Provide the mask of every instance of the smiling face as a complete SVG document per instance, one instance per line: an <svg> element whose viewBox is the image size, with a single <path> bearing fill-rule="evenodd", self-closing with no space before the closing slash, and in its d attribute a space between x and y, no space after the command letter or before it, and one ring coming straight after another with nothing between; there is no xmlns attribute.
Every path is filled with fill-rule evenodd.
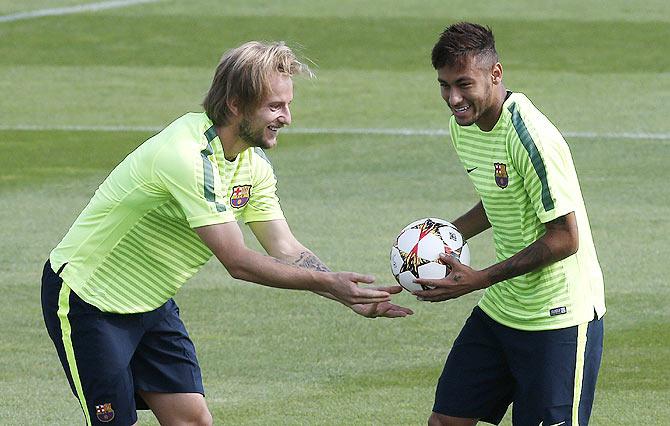
<svg viewBox="0 0 670 426"><path fill-rule="evenodd" d="M446 101L454 116L457 123L462 126L468 126L476 123L482 131L490 131L495 125L501 113L505 90L502 84L502 66L498 61L491 65L490 61L473 55L469 55L454 66L445 65L437 69L438 79L440 86L442 98Z"/></svg>
<svg viewBox="0 0 670 426"><path fill-rule="evenodd" d="M261 102L259 107L255 111L241 119L238 128L238 135L247 145L267 149L274 147L277 143L277 136L280 128L290 125L291 121L291 115L289 106L293 98L293 85L291 77L289 75L276 72L270 79L271 93Z"/></svg>

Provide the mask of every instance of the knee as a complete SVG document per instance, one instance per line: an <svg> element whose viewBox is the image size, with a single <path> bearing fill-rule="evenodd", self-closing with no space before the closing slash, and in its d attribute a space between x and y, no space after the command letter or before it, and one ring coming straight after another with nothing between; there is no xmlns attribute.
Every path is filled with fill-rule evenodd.
<svg viewBox="0 0 670 426"><path fill-rule="evenodd" d="M213 418L210 412L208 410L206 414L206 419L204 419L205 423L203 423L203 425L208 426L212 426L213 424Z"/></svg>
<svg viewBox="0 0 670 426"><path fill-rule="evenodd" d="M428 420L428 426L474 426L478 423L477 419L467 418L460 418L448 416L441 414L433 412Z"/></svg>
<svg viewBox="0 0 670 426"><path fill-rule="evenodd" d="M181 421L177 422L176 424L192 426L213 426L213 418L210 412L206 406L200 408L199 409L190 411L183 416Z"/></svg>
<svg viewBox="0 0 670 426"><path fill-rule="evenodd" d="M213 418L209 410L205 407L198 415L196 421L192 423L193 425L202 426L212 426L213 424Z"/></svg>
<svg viewBox="0 0 670 426"><path fill-rule="evenodd" d="M428 421L428 426L442 426L443 424L441 420L439 415L434 412L429 416Z"/></svg>

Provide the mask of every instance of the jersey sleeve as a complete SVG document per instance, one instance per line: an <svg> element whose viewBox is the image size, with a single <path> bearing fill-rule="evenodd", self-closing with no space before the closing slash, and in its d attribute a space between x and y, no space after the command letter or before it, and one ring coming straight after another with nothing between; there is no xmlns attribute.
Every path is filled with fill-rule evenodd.
<svg viewBox="0 0 670 426"><path fill-rule="evenodd" d="M234 221L235 217L225 197L221 195L223 190L217 165L212 154L205 149L200 152L198 143L190 141L173 140L171 144L167 144L159 151L154 160L153 171L157 179L178 203L182 210L191 228Z"/></svg>
<svg viewBox="0 0 670 426"><path fill-rule="evenodd" d="M538 218L543 224L573 211L577 207L571 190L573 182L576 182L576 174L568 146L561 134L545 117L534 117L533 123L539 123L538 127L528 124L532 120L526 120L518 110L512 110L514 131L508 139L510 154L515 168L522 177L525 190L530 199Z"/></svg>
<svg viewBox="0 0 670 426"><path fill-rule="evenodd" d="M245 223L280 219L284 219L284 215L280 205L279 199L276 193L277 180L272 167L264 153L258 148L254 150L252 165L253 184L248 204L244 210L243 219Z"/></svg>

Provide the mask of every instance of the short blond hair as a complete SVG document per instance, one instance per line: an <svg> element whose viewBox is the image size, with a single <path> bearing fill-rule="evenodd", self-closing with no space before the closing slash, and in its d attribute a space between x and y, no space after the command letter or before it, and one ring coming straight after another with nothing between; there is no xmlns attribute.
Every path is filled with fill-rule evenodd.
<svg viewBox="0 0 670 426"><path fill-rule="evenodd" d="M313 73L306 64L299 62L291 49L282 42L263 43L255 41L251 41L226 52L221 59L216 69L211 86L203 101L203 106L208 116L215 125L225 125L232 115L229 103L234 102L239 109L241 114L247 115L256 109L264 98L271 94L270 80L273 73L277 72L291 76L298 74L303 74L312 77Z"/></svg>

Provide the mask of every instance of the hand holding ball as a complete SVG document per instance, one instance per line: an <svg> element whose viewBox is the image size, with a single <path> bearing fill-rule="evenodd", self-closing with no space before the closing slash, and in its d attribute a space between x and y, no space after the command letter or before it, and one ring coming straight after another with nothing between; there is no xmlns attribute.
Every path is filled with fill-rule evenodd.
<svg viewBox="0 0 670 426"><path fill-rule="evenodd" d="M399 234L391 250L390 256L391 270L398 283L408 291L424 290L428 288L412 282L417 278L438 279L446 277L450 271L448 266L439 261L439 255L445 253L456 258L465 265L470 265L470 253L468 245L454 225L449 222L435 218L425 218L413 222L405 227Z"/></svg>

